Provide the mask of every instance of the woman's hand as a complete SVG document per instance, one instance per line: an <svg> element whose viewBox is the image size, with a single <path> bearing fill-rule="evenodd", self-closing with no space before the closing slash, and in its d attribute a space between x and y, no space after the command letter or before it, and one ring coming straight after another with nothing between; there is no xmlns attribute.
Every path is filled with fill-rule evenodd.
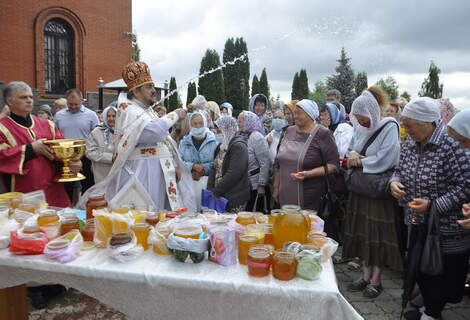
<svg viewBox="0 0 470 320"><path fill-rule="evenodd" d="M291 172L291 177L293 180L297 180L302 181L306 179L311 177L310 171L300 171L302 172L292 173Z"/></svg>
<svg viewBox="0 0 470 320"><path fill-rule="evenodd" d="M274 185L273 192L272 196L275 201L275 202L279 204L279 187L275 187Z"/></svg>
<svg viewBox="0 0 470 320"><path fill-rule="evenodd" d="M418 213L423 214L427 213L429 204L430 201L426 199L415 198L412 202L409 203L409 207L415 212Z"/></svg>
<svg viewBox="0 0 470 320"><path fill-rule="evenodd" d="M82 164L81 160L76 160L78 161L69 161L69 167L71 172L73 173L77 173L81 171L82 169Z"/></svg>
<svg viewBox="0 0 470 320"><path fill-rule="evenodd" d="M273 138L270 134L269 137L268 135L266 139L268 143L270 146L273 141Z"/></svg>
<svg viewBox="0 0 470 320"><path fill-rule="evenodd" d="M263 186L258 186L257 191L258 195L263 196L265 195L265 187Z"/></svg>
<svg viewBox="0 0 470 320"><path fill-rule="evenodd" d="M462 208L462 212L466 219L457 221L461 226L467 229L470 229L470 203L468 204L464 204Z"/></svg>
<svg viewBox="0 0 470 320"><path fill-rule="evenodd" d="M405 186L399 182L398 181L394 181L390 183L390 187L391 193L394 198L399 199L403 198L406 194L406 193L404 190Z"/></svg>

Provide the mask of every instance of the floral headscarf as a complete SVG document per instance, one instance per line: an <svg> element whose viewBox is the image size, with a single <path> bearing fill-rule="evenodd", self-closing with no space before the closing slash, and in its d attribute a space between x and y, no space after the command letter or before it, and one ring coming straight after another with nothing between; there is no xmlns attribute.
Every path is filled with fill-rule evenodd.
<svg viewBox="0 0 470 320"><path fill-rule="evenodd" d="M246 134L246 135L250 134L255 131L256 131L262 134L264 130L262 128L263 126L258 116L254 113L250 111L243 111L244 123L244 129L240 128L238 129L242 129L241 132L242 134Z"/></svg>
<svg viewBox="0 0 470 320"><path fill-rule="evenodd" d="M325 106L327 107L330 117L330 124L329 129L333 130L334 127L339 124L342 123L346 122L346 121L343 115L336 105L335 105L331 103L326 103Z"/></svg>
<svg viewBox="0 0 470 320"><path fill-rule="evenodd" d="M109 106L105 108L102 114L103 116L103 122L101 126L103 129L104 127L104 139L106 146L108 146L111 135L114 134L114 127L109 126L107 122L107 115L110 110L114 110L115 113L117 113L117 111L116 107L112 104L109 105Z"/></svg>
<svg viewBox="0 0 470 320"><path fill-rule="evenodd" d="M439 104L440 102L441 117L442 121L447 125L450 121L457 113L456 109L450 101L449 99L438 99Z"/></svg>
<svg viewBox="0 0 470 320"><path fill-rule="evenodd" d="M222 117L215 121L215 123L220 131L221 131L223 135L223 139L221 144L221 148L226 150L228 147L229 143L233 137L234 137L237 132L238 127L237 126L237 121L232 117Z"/></svg>

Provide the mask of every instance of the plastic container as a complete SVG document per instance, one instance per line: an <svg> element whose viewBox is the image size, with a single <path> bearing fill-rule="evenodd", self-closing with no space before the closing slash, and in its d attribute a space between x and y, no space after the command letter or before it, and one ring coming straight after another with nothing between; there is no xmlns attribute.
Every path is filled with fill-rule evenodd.
<svg viewBox="0 0 470 320"><path fill-rule="evenodd" d="M285 281L291 280L295 278L297 271L297 261L294 254L295 253L278 250L274 252L272 270L273 276L277 279Z"/></svg>
<svg viewBox="0 0 470 320"><path fill-rule="evenodd" d="M268 248L263 245L256 245L251 247L248 253L247 258L248 273L252 276L257 277L264 277L269 275L272 262L272 256Z"/></svg>
<svg viewBox="0 0 470 320"><path fill-rule="evenodd" d="M145 223L136 223L132 228L137 239L137 244L143 246L144 250L148 250L149 246L148 241L150 229L150 227L147 223L143 222Z"/></svg>
<svg viewBox="0 0 470 320"><path fill-rule="evenodd" d="M295 242L304 243L307 241L308 229L308 224L307 220L300 212L297 206L283 206L283 209L285 212L278 214L275 220L273 227L273 242L276 249L281 249L285 242Z"/></svg>
<svg viewBox="0 0 470 320"><path fill-rule="evenodd" d="M239 237L238 246L238 259L240 264L245 265L247 264L246 261L248 254L249 251L252 246L258 243L258 239L256 236L250 235L242 235Z"/></svg>
<svg viewBox="0 0 470 320"><path fill-rule="evenodd" d="M105 199L105 194L103 193L98 193L100 194L95 194L90 196L86 204L86 219L92 219L93 217L93 210L95 209L99 209L106 208L108 205Z"/></svg>

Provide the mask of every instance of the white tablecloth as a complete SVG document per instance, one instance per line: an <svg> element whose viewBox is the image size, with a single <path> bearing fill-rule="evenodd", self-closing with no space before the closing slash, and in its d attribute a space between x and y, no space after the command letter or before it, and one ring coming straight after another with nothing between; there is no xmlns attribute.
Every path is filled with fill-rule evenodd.
<svg viewBox="0 0 470 320"><path fill-rule="evenodd" d="M363 319L339 292L331 260L325 264L321 279L314 281L308 281L298 278L288 282L280 281L270 276L263 278L250 277L247 273L247 267L239 265L225 267L206 260L199 264L187 264L176 261L173 256L159 256L148 250L136 261L125 263L118 263L105 256L106 249L95 249L84 253L77 259L67 264L62 264L49 260L43 256L15 256L10 254L7 249L1 249L0 254L0 288L15 286L31 281L46 283L58 283L75 288L136 319L202 319L206 320L215 319L294 319L298 320L309 319Z"/></svg>

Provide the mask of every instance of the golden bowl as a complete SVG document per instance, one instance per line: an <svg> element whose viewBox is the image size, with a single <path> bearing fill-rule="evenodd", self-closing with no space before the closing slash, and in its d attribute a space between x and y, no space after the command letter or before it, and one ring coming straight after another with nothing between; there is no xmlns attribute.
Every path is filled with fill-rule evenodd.
<svg viewBox="0 0 470 320"><path fill-rule="evenodd" d="M59 173L52 179L56 182L68 182L75 181L84 180L86 177L80 173L75 173L71 172L68 163L71 161L76 161L80 160L83 155L85 151L85 139L59 139L55 140L48 140L44 141L44 144L50 147L53 151L55 160L59 161L63 163L63 165Z"/></svg>

